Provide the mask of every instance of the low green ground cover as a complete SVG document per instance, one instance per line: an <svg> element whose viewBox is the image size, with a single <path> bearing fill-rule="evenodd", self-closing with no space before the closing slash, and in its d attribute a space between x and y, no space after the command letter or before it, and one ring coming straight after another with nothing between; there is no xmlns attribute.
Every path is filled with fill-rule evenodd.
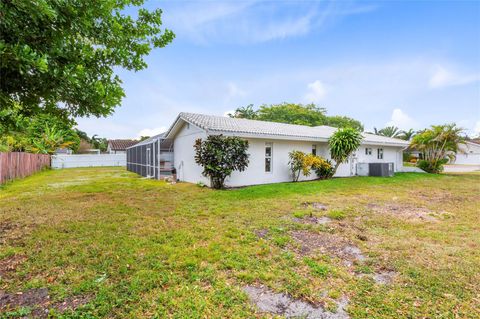
<svg viewBox="0 0 480 319"><path fill-rule="evenodd" d="M52 315L73 318L232 318L271 317L275 315L259 312L242 289L245 285L264 286L333 311L338 298L348 297L347 312L351 318L478 318L480 305L480 174L449 175L399 174L392 178L362 177L256 186L232 190L216 191L185 183L170 185L164 182L143 179L120 168L87 168L47 171L0 187L0 291L7 293L27 292L37 288L48 288L50 305L74 298L84 300L65 312L58 307L51 310ZM348 265L335 249L346 243L359 249L365 258ZM19 317L35 313L36 303L0 309L0 317ZM395 274L389 284L378 284L371 275L383 271ZM325 251L321 249L321 237L334 241ZM316 209L310 203L321 203L327 209ZM327 222L317 223L323 217Z"/></svg>

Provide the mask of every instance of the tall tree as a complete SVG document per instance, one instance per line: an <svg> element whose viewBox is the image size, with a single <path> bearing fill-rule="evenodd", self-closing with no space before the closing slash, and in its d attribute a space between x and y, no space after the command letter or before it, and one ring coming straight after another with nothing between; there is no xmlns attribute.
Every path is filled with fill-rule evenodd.
<svg viewBox="0 0 480 319"><path fill-rule="evenodd" d="M143 4L143 0L75 0L67 1L45 0L23 0L21 1L1 1L0 46L0 109L13 108L16 103L21 107L22 114L29 116L40 113L53 113L64 112L69 116L105 116L111 114L124 96L121 79L114 72L119 68L136 71L147 67L144 57L154 48L164 47L173 40L174 35L171 31L161 28L161 18L162 10L158 9L151 11L141 8L131 16L124 9L139 7Z"/></svg>
<svg viewBox="0 0 480 319"><path fill-rule="evenodd" d="M416 133L413 129L409 129L408 131L403 130L398 137L404 140L409 141L414 137Z"/></svg>
<svg viewBox="0 0 480 319"><path fill-rule="evenodd" d="M314 104L306 104L286 103L267 105L265 104L260 106L258 110L254 110L253 105L251 104L245 107L238 107L233 114L229 114L230 117L253 119L276 122L302 125L315 126L326 125L336 127L352 127L361 131L363 131L363 125L358 121L345 116L327 116L325 108L319 107Z"/></svg>

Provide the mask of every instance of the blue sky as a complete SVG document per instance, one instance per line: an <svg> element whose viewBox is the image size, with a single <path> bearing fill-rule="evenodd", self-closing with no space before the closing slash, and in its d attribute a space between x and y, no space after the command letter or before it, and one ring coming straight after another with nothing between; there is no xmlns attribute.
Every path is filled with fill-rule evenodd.
<svg viewBox="0 0 480 319"><path fill-rule="evenodd" d="M176 39L166 48L154 50L147 58L148 69L138 72L119 71L127 96L114 115L104 118L77 119L78 127L91 135L96 134L110 138L131 138L158 133L166 129L181 111L222 115L240 106L286 102L314 103L327 109L329 115L345 115L361 120L367 130L393 124L403 129L420 129L433 124L455 122L466 129L470 135L480 135L480 1L156 1L150 0L145 7L163 9L164 26L176 32Z"/></svg>

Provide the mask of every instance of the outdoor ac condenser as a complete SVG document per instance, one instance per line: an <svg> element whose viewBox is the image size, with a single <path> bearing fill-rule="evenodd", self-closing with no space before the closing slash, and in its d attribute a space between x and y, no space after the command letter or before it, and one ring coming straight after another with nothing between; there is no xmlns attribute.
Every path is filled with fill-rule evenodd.
<svg viewBox="0 0 480 319"><path fill-rule="evenodd" d="M377 176L390 177L394 175L394 163L369 163L369 176Z"/></svg>

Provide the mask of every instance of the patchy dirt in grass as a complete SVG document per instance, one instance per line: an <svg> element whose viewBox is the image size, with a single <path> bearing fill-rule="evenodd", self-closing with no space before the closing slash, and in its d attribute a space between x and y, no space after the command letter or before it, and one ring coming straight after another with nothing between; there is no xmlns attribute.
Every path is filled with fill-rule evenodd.
<svg viewBox="0 0 480 319"><path fill-rule="evenodd" d="M0 279L8 277L11 273L15 272L18 267L27 259L27 257L23 255L13 255L0 260Z"/></svg>
<svg viewBox="0 0 480 319"><path fill-rule="evenodd" d="M259 230L255 230L254 232L257 237L264 239L268 237L268 230L266 229L257 229Z"/></svg>
<svg viewBox="0 0 480 319"><path fill-rule="evenodd" d="M47 318L51 309L53 309L60 314L70 310L74 310L88 303L92 297L84 295L69 297L62 301L58 302L52 303L47 288L34 288L23 292L15 293L7 293L0 291L0 312L11 311L23 307L31 308L32 310L30 314L33 318Z"/></svg>
<svg viewBox="0 0 480 319"><path fill-rule="evenodd" d="M243 289L250 299L251 303L255 304L259 312L285 316L286 318L329 319L346 319L350 318L345 308L348 304L348 299L344 297L337 302L337 311L334 313L326 310L322 307L298 299L294 299L289 295L281 293L276 293L263 286L259 287L253 286L246 286Z"/></svg>
<svg viewBox="0 0 480 319"><path fill-rule="evenodd" d="M383 214L387 214L392 215L396 217L414 221L423 221L434 222L445 218L451 215L449 213L444 211L440 212L435 212L425 208L406 204L391 203L387 203L382 205L372 203L367 205L367 207L376 213Z"/></svg>
<svg viewBox="0 0 480 319"><path fill-rule="evenodd" d="M373 274L373 278L376 283L382 285L387 285L391 284L394 280L397 274L396 272L392 271L384 271L377 273Z"/></svg>
<svg viewBox="0 0 480 319"><path fill-rule="evenodd" d="M302 205L306 208L311 208L316 211L326 211L328 208L328 206L322 203L318 202L303 202Z"/></svg>
<svg viewBox="0 0 480 319"><path fill-rule="evenodd" d="M314 224L324 225L328 224L332 222L332 219L328 217L324 216L323 217L307 216L309 217L297 218L293 218L293 221L298 223L307 224Z"/></svg>
<svg viewBox="0 0 480 319"><path fill-rule="evenodd" d="M342 259L345 265L350 266L355 262L365 260L366 258L362 253L360 249L343 238L333 234L322 232L318 233L300 230L291 232L292 238L301 245L300 252L303 255L307 255L315 251L319 251Z"/></svg>

